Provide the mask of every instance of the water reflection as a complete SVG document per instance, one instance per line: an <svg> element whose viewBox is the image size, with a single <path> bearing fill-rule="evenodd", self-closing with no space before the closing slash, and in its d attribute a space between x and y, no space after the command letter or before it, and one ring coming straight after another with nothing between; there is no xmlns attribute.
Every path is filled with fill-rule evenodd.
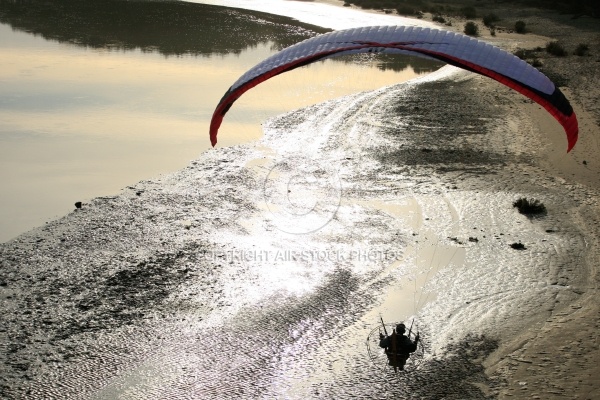
<svg viewBox="0 0 600 400"><path fill-rule="evenodd" d="M237 77L277 49L316 33L307 25L297 24L290 19L205 5L174 2L103 1L91 2L69 0L60 2L0 0L0 34L0 151L0 242L73 210L74 201L85 201L97 196L110 195L135 182L182 168L209 147L208 124L217 101ZM415 71L437 68L433 63L423 67L414 60L396 58L392 67L384 67L380 59L360 59L322 62L278 77L249 92L232 109L220 133L220 146L254 140L261 135L260 123L270 116L342 95L392 84L415 76Z"/></svg>
<svg viewBox="0 0 600 400"><path fill-rule="evenodd" d="M246 48L269 41L274 43L277 50L312 36L317 32L325 32L325 29L295 21L291 26L291 19L253 11L241 11L237 9L176 1L139 1L109 0L97 1L63 0L56 2L41 0L0 0L0 22L12 24L13 28L38 35L44 38L99 49L157 51L165 55L177 55L188 54L209 56L215 54L238 54Z"/></svg>

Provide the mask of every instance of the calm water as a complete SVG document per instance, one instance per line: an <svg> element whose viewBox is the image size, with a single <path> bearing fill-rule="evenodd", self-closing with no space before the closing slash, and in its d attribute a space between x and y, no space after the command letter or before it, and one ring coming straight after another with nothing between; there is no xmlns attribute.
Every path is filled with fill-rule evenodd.
<svg viewBox="0 0 600 400"><path fill-rule="evenodd" d="M98 4L66 1L46 10L41 2L30 2L28 9L3 0L0 4L0 111L0 241L4 241L72 210L74 202L114 194L128 185L182 168L209 148L208 123L215 105L227 88L246 70L277 50L325 30L281 17L202 4L109 1ZM277 78L250 92L234 106L220 132L220 146L226 146L254 140L261 135L260 123L269 117L289 110L347 94L392 84L432 70L437 66L413 60L346 59L321 63Z"/></svg>

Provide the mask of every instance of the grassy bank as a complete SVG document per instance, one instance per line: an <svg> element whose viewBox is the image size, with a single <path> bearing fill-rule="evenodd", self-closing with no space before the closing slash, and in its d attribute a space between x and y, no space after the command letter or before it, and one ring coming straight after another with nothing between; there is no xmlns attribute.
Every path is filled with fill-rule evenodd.
<svg viewBox="0 0 600 400"><path fill-rule="evenodd" d="M539 0L507 0L503 1L491 0L464 0L460 1L446 0L437 0L433 1L421 0L346 0L344 4L357 6L365 9L384 10L389 13L394 12L403 15L421 15L424 13L429 13L442 16L462 17L469 18L483 17L483 10L500 4L505 7L512 5L521 7L524 6L555 10L560 12L577 16L585 15L595 17L600 17L600 3L593 0L586 0L575 2L564 0L545 1Z"/></svg>

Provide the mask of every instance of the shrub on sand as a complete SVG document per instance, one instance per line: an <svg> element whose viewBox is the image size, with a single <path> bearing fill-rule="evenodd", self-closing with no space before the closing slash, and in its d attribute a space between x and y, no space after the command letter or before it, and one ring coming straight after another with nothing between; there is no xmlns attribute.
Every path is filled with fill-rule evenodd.
<svg viewBox="0 0 600 400"><path fill-rule="evenodd" d="M530 63L533 67L538 68L542 67L543 66L543 62L539 59L537 58L533 58L533 59Z"/></svg>
<svg viewBox="0 0 600 400"><path fill-rule="evenodd" d="M435 22L442 23L442 24L446 22L445 18L443 16L439 15L436 15L431 19Z"/></svg>
<svg viewBox="0 0 600 400"><path fill-rule="evenodd" d="M574 53L575 55L582 56L587 56L589 53L589 47L587 44L583 44L583 43L578 45Z"/></svg>
<svg viewBox="0 0 600 400"><path fill-rule="evenodd" d="M526 24L524 21L520 20L515 23L515 31L518 33L522 34L526 33Z"/></svg>
<svg viewBox="0 0 600 400"><path fill-rule="evenodd" d="M546 213L546 209L545 205L536 199L519 198L519 199L513 202L513 207L516 207L521 214L528 215L537 215Z"/></svg>
<svg viewBox="0 0 600 400"><path fill-rule="evenodd" d="M550 54L561 57L568 55L566 51L558 42L554 41L549 43L548 43L546 47L546 51Z"/></svg>
<svg viewBox="0 0 600 400"><path fill-rule="evenodd" d="M477 24L471 21L470 21L466 23L464 27L464 32L466 35L473 36L477 36L479 32L479 29Z"/></svg>
<svg viewBox="0 0 600 400"><path fill-rule="evenodd" d="M522 49L517 49L513 54L519 58L525 60L528 56L526 50Z"/></svg>
<svg viewBox="0 0 600 400"><path fill-rule="evenodd" d="M515 242L510 245L510 247L516 250L526 250L526 247L520 242Z"/></svg>

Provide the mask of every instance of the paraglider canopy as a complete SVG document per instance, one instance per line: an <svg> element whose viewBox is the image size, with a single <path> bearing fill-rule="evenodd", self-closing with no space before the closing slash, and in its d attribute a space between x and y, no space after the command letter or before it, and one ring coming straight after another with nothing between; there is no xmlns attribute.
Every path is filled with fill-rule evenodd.
<svg viewBox="0 0 600 400"><path fill-rule="evenodd" d="M380 53L414 55L437 60L492 78L530 98L545 108L564 128L568 143L568 152L572 149L578 139L578 125L576 116L570 104L564 95L549 78L529 64L508 52L489 44L459 33L429 28L397 26L374 26L335 31L311 38L282 50L253 67L240 77L229 89L218 104L212 116L210 127L210 137L212 145L216 146L218 130L226 113L237 99L244 93L260 83L277 75L323 59L349 54L366 53Z"/></svg>

